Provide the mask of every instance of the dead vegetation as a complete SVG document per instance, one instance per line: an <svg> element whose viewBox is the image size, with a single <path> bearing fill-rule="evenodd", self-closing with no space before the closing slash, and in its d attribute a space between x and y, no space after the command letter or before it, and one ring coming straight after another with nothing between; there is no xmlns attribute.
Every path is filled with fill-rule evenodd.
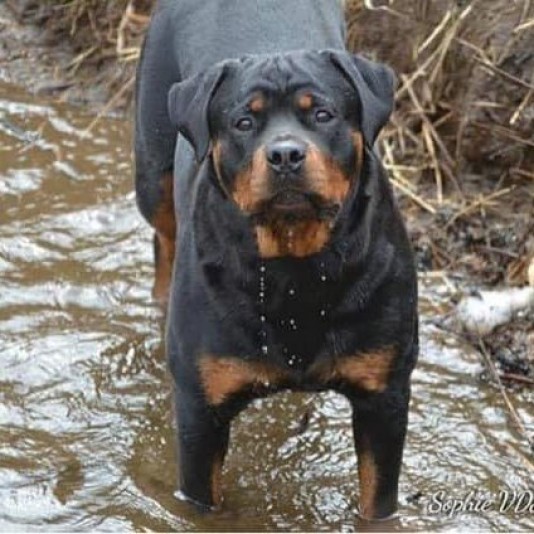
<svg viewBox="0 0 534 534"><path fill-rule="evenodd" d="M534 249L534 103L534 3L529 0L347 0L348 46L394 66L399 76L396 112L381 139L382 152L410 225L416 247L420 269L429 271L467 272L490 284L503 283L520 285L526 282L526 267ZM68 81L67 85L104 86L109 97L100 113L127 108L131 101L135 66L153 0L7 0L20 20L40 24L50 44L68 41L75 55L61 73Z"/></svg>
<svg viewBox="0 0 534 534"><path fill-rule="evenodd" d="M534 186L534 6L527 0L512 2L499 0L445 1L394 0L379 2L353 0L348 3L351 48L368 52L376 58L393 64L399 74L397 109L390 127L382 138L385 158L395 185L404 197L426 213L424 225L417 216L414 232L422 234L417 242L421 260L428 269L463 270L484 277L485 282L519 284L526 282L526 265L534 245L528 238L533 232Z"/></svg>

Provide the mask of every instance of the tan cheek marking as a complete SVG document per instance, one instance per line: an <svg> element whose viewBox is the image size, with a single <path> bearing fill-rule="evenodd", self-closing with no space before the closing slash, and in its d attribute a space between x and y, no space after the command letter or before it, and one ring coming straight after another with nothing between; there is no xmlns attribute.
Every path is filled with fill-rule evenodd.
<svg viewBox="0 0 534 534"><path fill-rule="evenodd" d="M360 492L359 505L361 517L365 519L373 519L375 512L375 504L378 485L378 474L376 464L372 455L369 451L365 450L358 453L358 472Z"/></svg>
<svg viewBox="0 0 534 534"><path fill-rule="evenodd" d="M370 392L382 392L386 387L395 353L389 348L382 349L341 358L333 363L311 371L318 376L320 380L328 382L334 380L343 380L357 387Z"/></svg>
<svg viewBox="0 0 534 534"><path fill-rule="evenodd" d="M221 142L217 140L213 144L212 155L212 159L215 172L217 180L222 190L223 190L227 197L231 196L230 195L226 186L222 178L222 171L221 167L222 155L222 147Z"/></svg>
<svg viewBox="0 0 534 534"><path fill-rule="evenodd" d="M306 173L314 190L323 197L339 204L344 201L350 188L351 182L350 178L345 175L341 169L335 162L328 158L316 147L311 146L308 152L306 162Z"/></svg>
<svg viewBox="0 0 534 534"><path fill-rule="evenodd" d="M220 182L221 172L221 167L222 147L220 141L216 140L213 144L213 148L212 152L214 167L217 174L217 176Z"/></svg>
<svg viewBox="0 0 534 534"><path fill-rule="evenodd" d="M260 147L254 154L251 164L243 171L238 174L235 181L233 195L234 200L241 210L247 212L253 212L258 204L266 196L268 187L268 164L265 155L264 147Z"/></svg>
<svg viewBox="0 0 534 534"><path fill-rule="evenodd" d="M357 159L356 166L356 177L359 178L362 170L363 165L364 151L363 137L361 133L355 131L352 135L353 144L354 146Z"/></svg>
<svg viewBox="0 0 534 534"><path fill-rule="evenodd" d="M264 387L281 382L284 378L284 373L276 368L254 362L248 362L232 357L221 357L205 356L200 359L199 368L200 376L206 398L211 405L220 405L230 396L248 387Z"/></svg>

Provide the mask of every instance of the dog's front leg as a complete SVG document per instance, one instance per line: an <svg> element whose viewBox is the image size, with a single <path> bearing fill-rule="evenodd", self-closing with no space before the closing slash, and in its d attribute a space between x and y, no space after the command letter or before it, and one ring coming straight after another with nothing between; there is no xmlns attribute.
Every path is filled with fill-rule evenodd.
<svg viewBox="0 0 534 534"><path fill-rule="evenodd" d="M353 410L353 429L358 462L358 468L360 495L359 505L360 515L363 519L373 520L390 518L397 510L398 502L398 484L404 446L408 415L409 387L401 389L388 389L382 393L371 393L368 397L351 399Z"/></svg>
<svg viewBox="0 0 534 534"><path fill-rule="evenodd" d="M184 391L177 387L175 396L178 433L179 485L181 496L204 509L211 509L220 505L222 501L221 479L223 462L228 447L230 420L226 418L219 417L214 409L208 405L198 392Z"/></svg>

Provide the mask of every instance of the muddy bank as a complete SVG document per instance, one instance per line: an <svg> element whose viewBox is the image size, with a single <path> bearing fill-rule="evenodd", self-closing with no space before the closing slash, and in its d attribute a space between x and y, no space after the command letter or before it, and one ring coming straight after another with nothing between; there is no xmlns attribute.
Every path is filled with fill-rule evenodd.
<svg viewBox="0 0 534 534"><path fill-rule="evenodd" d="M37 2L32 0L6 1L0 5L0 65L3 79L26 87L35 94L52 97L84 106L94 113L103 111L123 114L129 110L132 100L133 78L137 58L148 14L136 21L128 19L126 28L120 29L121 21L127 1L112 2L90 1Z"/></svg>

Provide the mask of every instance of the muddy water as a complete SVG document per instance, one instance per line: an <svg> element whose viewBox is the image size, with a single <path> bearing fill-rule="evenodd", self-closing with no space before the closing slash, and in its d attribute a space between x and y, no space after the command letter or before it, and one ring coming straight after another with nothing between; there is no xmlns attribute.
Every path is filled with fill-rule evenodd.
<svg viewBox="0 0 534 534"><path fill-rule="evenodd" d="M173 498L175 475L169 384L162 347L159 312L150 304L151 264L150 232L137 214L132 190L130 160L130 124L120 120L102 120L88 136L83 133L92 118L73 108L37 101L16 88L3 84L0 93L0 530L349 530L362 529L355 518L356 494L355 467L347 402L335 395L285 395L260 401L237 420L225 472L225 511L203 517ZM495 502L489 512L461 514L429 513L433 494L442 490L446 498L466 496L470 490L497 501L500 491L534 490L526 451L509 422L496 390L479 383L479 359L434 325L433 307L437 300L448 300L444 287L423 288L423 333L421 362L414 376L412 415L401 488L402 518L380 526L389 529L534 529L534 513L499 512ZM521 416L533 428L532 394L526 392L513 396ZM296 432L301 415L311 406L313 413L306 433ZM407 502L416 492L422 495L419 500Z"/></svg>

